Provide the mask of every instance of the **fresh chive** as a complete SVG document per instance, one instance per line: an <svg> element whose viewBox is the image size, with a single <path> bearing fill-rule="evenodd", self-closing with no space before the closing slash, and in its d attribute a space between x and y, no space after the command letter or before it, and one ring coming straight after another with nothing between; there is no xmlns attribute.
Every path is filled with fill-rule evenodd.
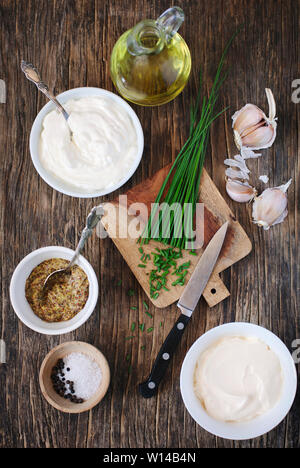
<svg viewBox="0 0 300 468"><path fill-rule="evenodd" d="M155 201L155 206L152 210L143 234L140 240L141 244L149 242L151 238L169 245L185 249L192 238L194 216L199 195L200 180L209 139L210 127L213 121L225 111L215 112L215 106L219 96L220 88L226 77L222 70L227 52L238 30L227 44L219 62L213 83L208 97L204 96L200 106L202 77L200 73L199 89L195 103L190 108L190 124L189 137L178 154L171 168L160 189ZM171 217L169 226L165 226L163 220L163 212L157 210L163 203L169 206L177 204L182 208L182 212L173 212ZM191 211L186 207L191 205ZM154 249L160 254L160 249ZM170 183L166 191L168 181Z"/></svg>
<svg viewBox="0 0 300 468"><path fill-rule="evenodd" d="M190 261L185 262L177 268L177 263L178 259L182 258L182 250L179 248L174 248L170 248L162 249L155 248L156 252L152 252L153 258L153 262L155 269L152 269L149 277L150 297L153 299L157 299L159 295L159 291L162 289L169 291L169 289L167 286L167 277L169 274L178 276L180 280L183 280L186 274L186 270L190 267L191 263Z"/></svg>

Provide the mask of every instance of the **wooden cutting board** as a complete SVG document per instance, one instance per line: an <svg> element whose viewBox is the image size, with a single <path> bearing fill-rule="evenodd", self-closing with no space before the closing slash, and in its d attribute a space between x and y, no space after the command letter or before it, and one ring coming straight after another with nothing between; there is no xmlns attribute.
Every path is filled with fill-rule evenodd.
<svg viewBox="0 0 300 468"><path fill-rule="evenodd" d="M160 308L166 307L178 300L183 291L183 286L171 286L169 291L161 290L158 298L154 300L150 298L149 281L148 274L151 270L152 261L148 261L146 268L139 268L141 254L138 249L139 246L135 238L131 238L127 233L127 227L140 221L142 225L146 225L147 219L142 213L129 214L131 205L131 212L137 208L131 204L138 202L146 204L149 214L151 209L151 205L155 200L157 194L171 167L170 164L156 173L153 177L148 179L127 192L127 198L122 196L116 200L104 206L106 212L102 220L103 225L153 304ZM177 261L178 265L190 259L191 263L186 279L186 285L204 249L214 234L225 221L229 221L229 226L223 247L212 275L204 291L203 296L210 307L214 306L230 295L226 287L219 277L219 273L247 255L253 247L250 240L241 226L237 221L223 198L206 171L203 170L199 195L199 201L204 203L204 243L203 248L197 251L198 255L194 256L183 250L183 258ZM151 240L148 245L143 246L144 252L151 254L155 248L167 248L164 244ZM174 280L169 278L169 285Z"/></svg>

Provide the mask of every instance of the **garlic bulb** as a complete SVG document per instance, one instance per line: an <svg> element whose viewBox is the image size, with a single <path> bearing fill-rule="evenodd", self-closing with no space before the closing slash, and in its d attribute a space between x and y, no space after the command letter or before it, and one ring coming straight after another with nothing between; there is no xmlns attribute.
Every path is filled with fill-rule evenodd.
<svg viewBox="0 0 300 468"><path fill-rule="evenodd" d="M288 213L287 208L287 196L286 192L291 183L292 179L290 179L287 183L278 187L272 188L268 188L262 192L262 193L259 197L255 198L253 205L252 216L255 223L267 230L272 226L280 223L284 220Z"/></svg>
<svg viewBox="0 0 300 468"><path fill-rule="evenodd" d="M269 116L268 118L261 109L252 104L247 104L241 109L234 114L232 118L233 122L234 137L236 145L245 159L253 157L257 157L260 156L252 151L270 147L274 142L276 135L276 129L277 125L275 116L276 114L276 107L274 98L272 92L268 87L265 90L267 96L269 107Z"/></svg>
<svg viewBox="0 0 300 468"><path fill-rule="evenodd" d="M226 182L226 190L231 199L238 202L243 203L250 202L256 195L257 194L256 189L251 186L246 182L243 182L236 180L228 178Z"/></svg>

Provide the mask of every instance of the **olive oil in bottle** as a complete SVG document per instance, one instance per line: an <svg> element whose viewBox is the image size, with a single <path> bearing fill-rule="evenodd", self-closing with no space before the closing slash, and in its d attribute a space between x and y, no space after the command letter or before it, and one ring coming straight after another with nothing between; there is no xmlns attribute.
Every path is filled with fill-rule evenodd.
<svg viewBox="0 0 300 468"><path fill-rule="evenodd" d="M112 80L119 93L126 99L139 105L150 106L163 104L172 100L182 91L188 80L191 67L191 59L189 49L184 40L177 32L184 19L183 10L174 6L161 15L156 21L150 20L145 20L139 23L133 28L122 35L114 46L110 62Z"/></svg>

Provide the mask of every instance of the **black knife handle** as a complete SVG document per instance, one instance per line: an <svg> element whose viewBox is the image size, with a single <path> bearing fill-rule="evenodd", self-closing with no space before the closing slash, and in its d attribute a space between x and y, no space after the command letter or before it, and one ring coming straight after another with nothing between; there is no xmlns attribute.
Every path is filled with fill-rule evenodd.
<svg viewBox="0 0 300 468"><path fill-rule="evenodd" d="M150 398L157 393L159 384L163 378L166 371L169 363L179 343L181 338L190 318L182 313L179 318L171 330L163 344L157 356L153 366L150 374L147 380L139 385L139 391L141 395L145 398Z"/></svg>

